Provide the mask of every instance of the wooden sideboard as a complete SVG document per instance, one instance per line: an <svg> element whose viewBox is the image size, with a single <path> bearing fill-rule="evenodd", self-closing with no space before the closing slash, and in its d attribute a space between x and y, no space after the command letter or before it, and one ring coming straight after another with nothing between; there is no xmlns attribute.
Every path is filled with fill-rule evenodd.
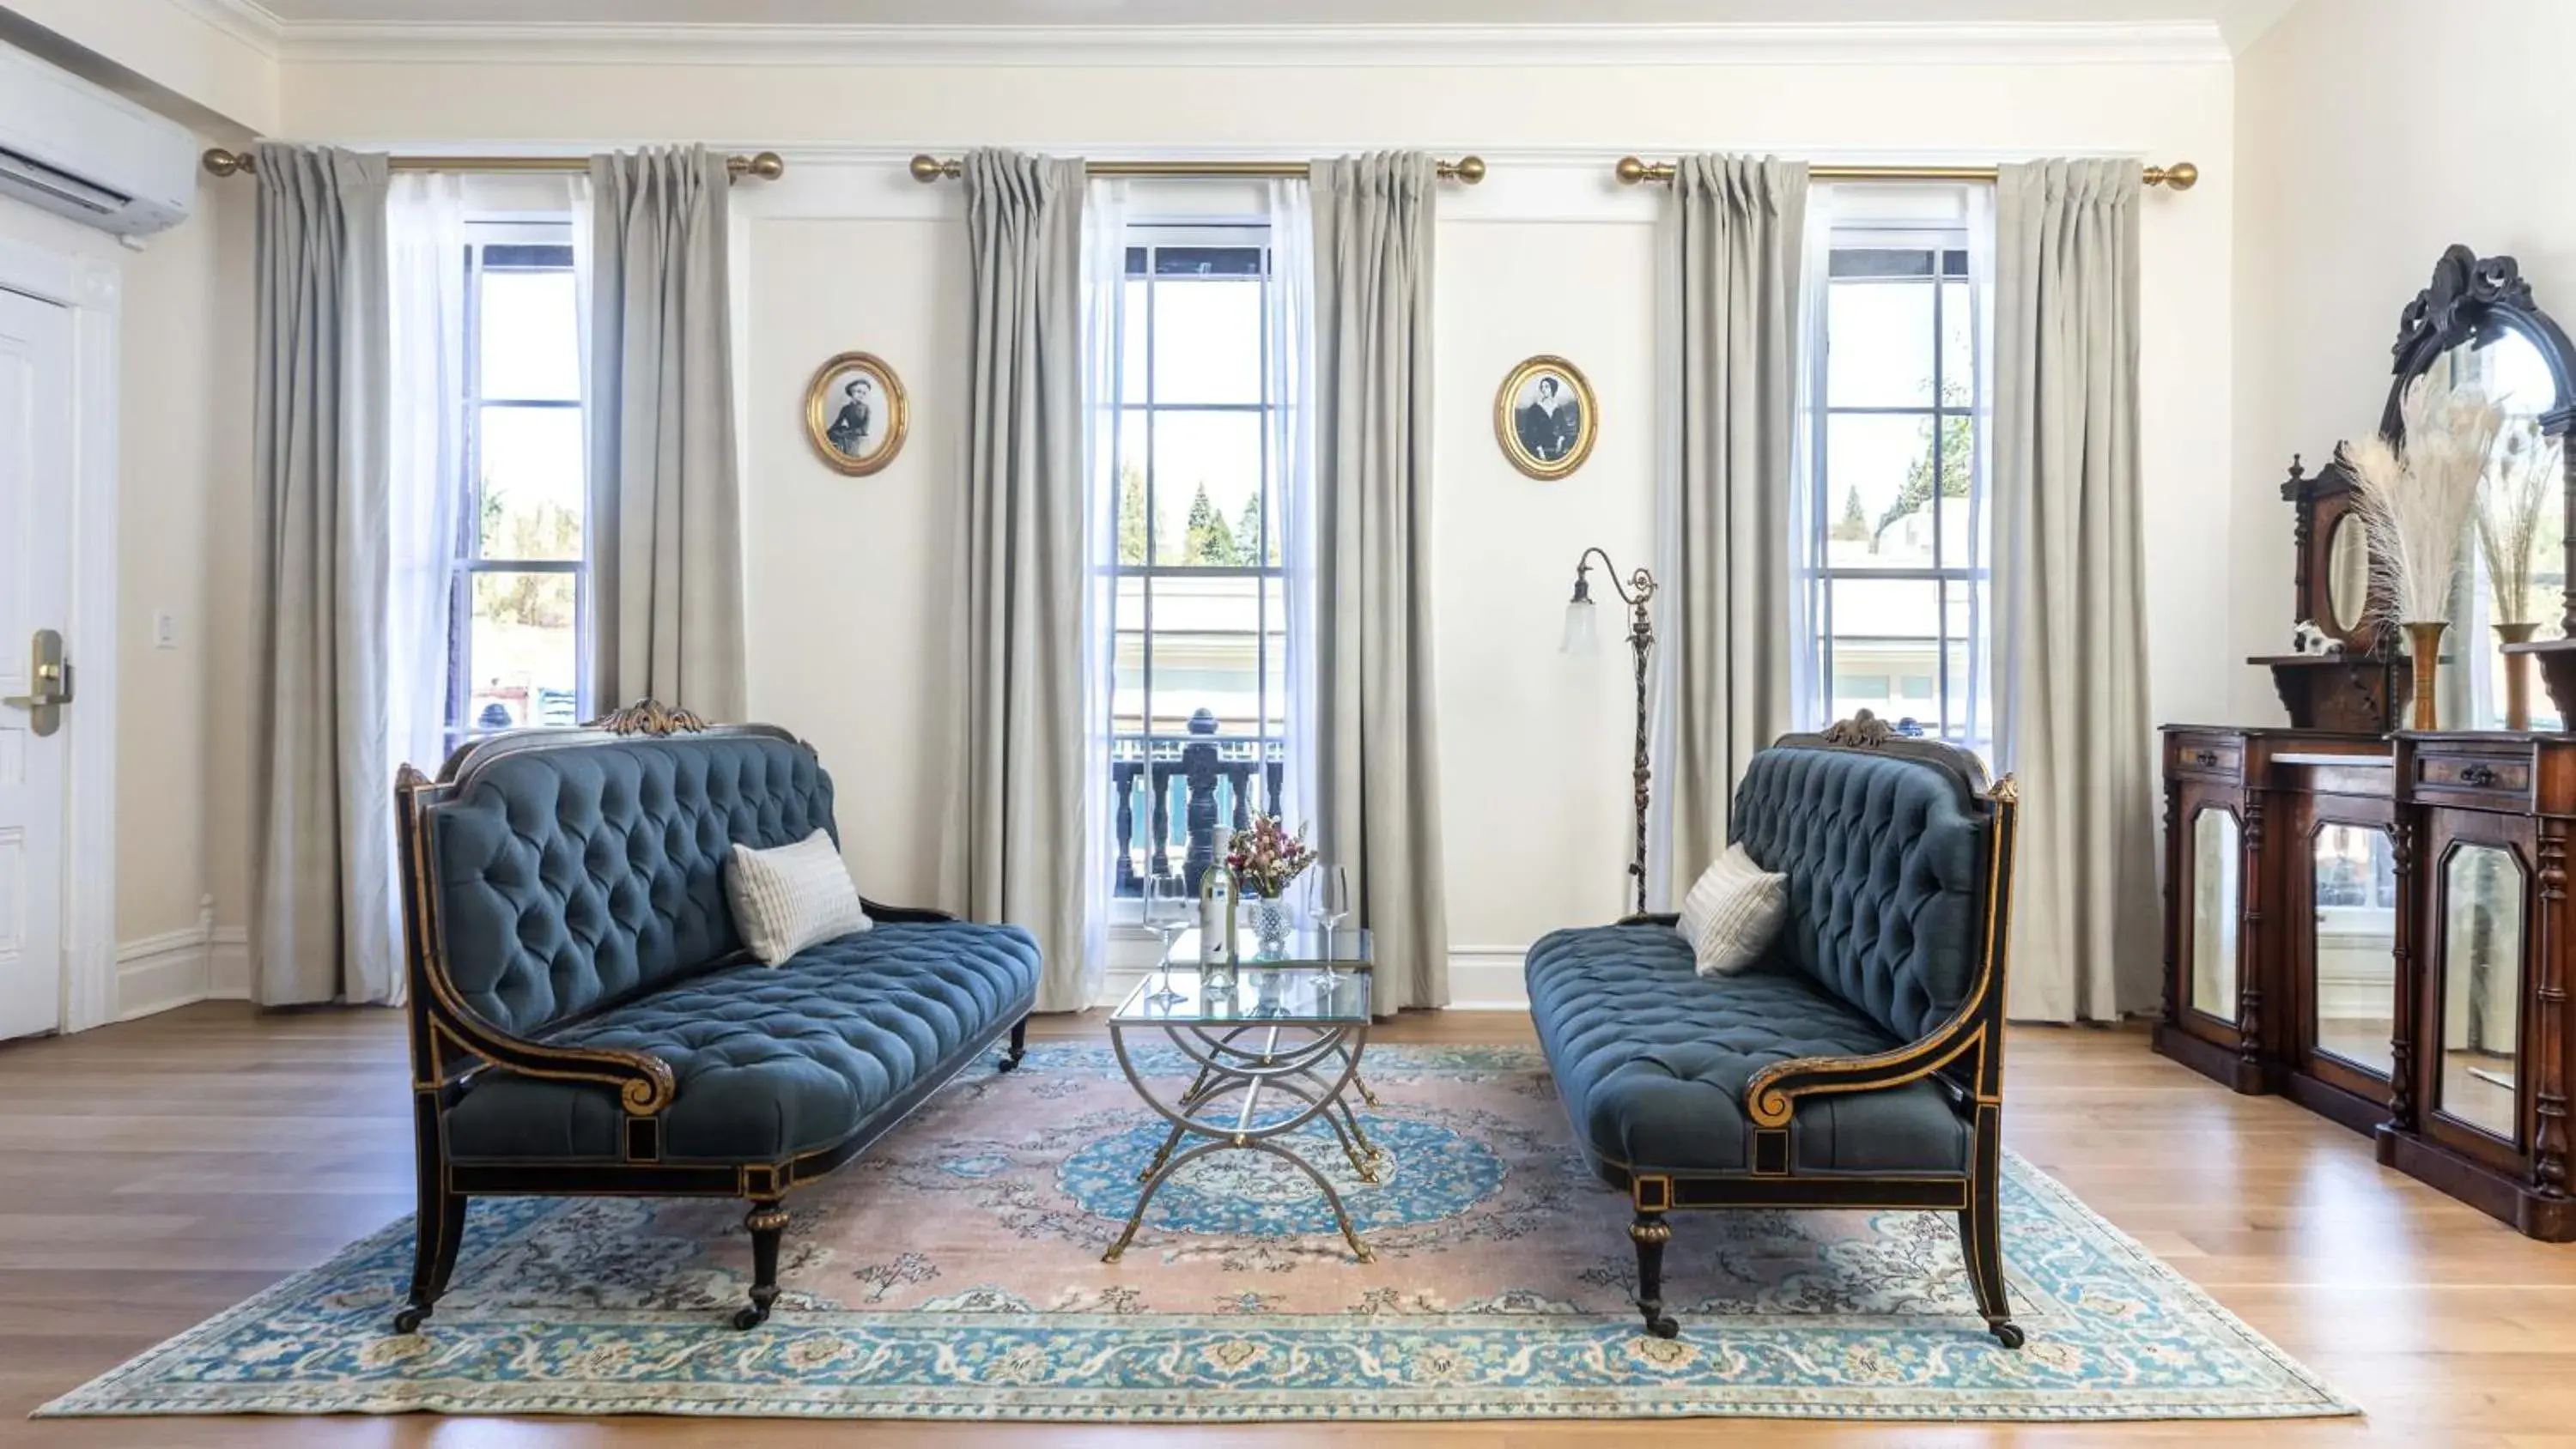
<svg viewBox="0 0 2576 1449"><path fill-rule="evenodd" d="M2162 732L2167 849L2163 1008L2155 1049L2244 1093L2274 1092L2376 1138L2379 1159L2544 1240L2576 1240L2576 1203L2568 1196L2568 957L2567 842L2576 825L2576 736L2457 732L2377 734L2170 725Z"/></svg>

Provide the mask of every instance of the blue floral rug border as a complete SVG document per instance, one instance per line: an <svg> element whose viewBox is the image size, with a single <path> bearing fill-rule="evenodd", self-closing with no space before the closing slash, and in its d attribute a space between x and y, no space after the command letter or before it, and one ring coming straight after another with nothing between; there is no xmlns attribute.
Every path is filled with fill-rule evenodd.
<svg viewBox="0 0 2576 1449"><path fill-rule="evenodd" d="M769 1381L585 1383L563 1388L483 1377L244 1383L173 1380L172 1370L347 1282L352 1266L383 1256L408 1265L411 1220L400 1220L36 1410L35 1417L268 1414L658 1415L939 1421L1176 1423L1469 1421L1498 1419L1756 1417L1862 1421L2051 1422L2272 1419L2353 1415L2362 1411L2047 1174L2007 1151L2006 1182L2042 1201L2042 1216L2078 1224L2169 1304L2193 1313L2270 1371L2268 1385L2140 1388L1859 1387L1845 1382L1808 1388L1698 1381L1534 1384L1524 1391L1408 1385L1386 1400L1366 1381L1305 1390L1201 1383L1170 1387L1037 1388L992 1382L854 1384L827 1389ZM979 1341L1089 1329L1166 1337L1172 1352L1203 1352L1212 1344L1289 1348L1305 1342L1350 1352L1353 1344L1540 1327L1566 1360L1593 1349L1608 1359L1662 1353L1722 1359L1745 1348L1737 1335L1784 1329L1816 1341L1884 1328L1922 1334L1926 1325L1840 1317L1825 1325L1797 1326L1793 1313L1686 1316L1683 1338L1670 1348L1642 1338L1631 1321L1602 1319L1576 1329L1510 1314L1262 1317L1156 1314L1146 1323L1103 1315L963 1312L903 1314L908 1330L973 1330ZM785 1315L746 1338L717 1323L673 1322L671 1314L582 1309L560 1321L522 1314L531 1332L575 1327L678 1354L708 1343L762 1349L791 1362L803 1345L831 1346L852 1336L865 1311ZM1400 1081L1405 1070L1473 1076L1519 1068L1529 1056L1518 1048L1372 1052L1372 1077ZM1981 1332L1940 1338L1935 1351L2000 1354ZM1092 1049L1072 1044L1052 1049L1066 1068L1084 1066ZM475 1321L481 1338L507 1331L512 1318L496 1313ZM520 1200L504 1206L531 1215L556 1209L552 1200Z"/></svg>

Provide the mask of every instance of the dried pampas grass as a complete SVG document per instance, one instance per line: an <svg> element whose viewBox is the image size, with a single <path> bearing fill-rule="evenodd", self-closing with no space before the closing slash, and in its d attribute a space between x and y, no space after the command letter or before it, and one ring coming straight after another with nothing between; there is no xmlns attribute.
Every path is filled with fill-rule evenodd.
<svg viewBox="0 0 2576 1449"><path fill-rule="evenodd" d="M2478 503L2479 487L2503 414L2480 390L2435 387L2428 376L2410 384L2399 404L2406 442L2402 450L2377 435L2347 445L2343 454L2358 483L2357 504L2372 542L2372 575L2391 624L2447 622L2452 588Z"/></svg>
<svg viewBox="0 0 2576 1449"><path fill-rule="evenodd" d="M2490 580L2498 623L2526 622L2535 553L2546 507L2554 499L2560 471L2560 442L2542 435L2536 420L2526 418L2507 423L2493 455L2491 476L2480 492L2477 510L2478 541Z"/></svg>

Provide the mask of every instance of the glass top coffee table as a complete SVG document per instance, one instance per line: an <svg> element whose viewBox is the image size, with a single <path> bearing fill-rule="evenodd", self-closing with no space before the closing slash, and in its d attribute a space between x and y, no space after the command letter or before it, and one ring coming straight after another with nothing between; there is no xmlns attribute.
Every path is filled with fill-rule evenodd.
<svg viewBox="0 0 2576 1449"><path fill-rule="evenodd" d="M1318 1119L1328 1126L1360 1180L1375 1183L1384 1154L1368 1141L1346 1097L1355 1084L1370 1022L1372 980L1365 968L1365 933L1335 932L1333 964L1239 964L1233 987L1210 989L1196 966L1172 968L1166 997L1160 969L1138 985L1109 1021L1111 1042L1123 1071L1144 1102L1171 1125L1162 1145L1139 1176L1145 1184L1133 1213L1103 1261L1115 1263L1134 1239L1157 1191L1185 1166L1216 1153L1245 1150L1275 1156L1300 1170L1320 1188L1357 1259L1371 1261L1332 1183L1299 1152L1293 1135ZM1190 1085L1167 1103L1137 1065L1130 1037L1161 1034L1197 1068ZM1196 948L1186 936L1173 954L1194 962ZM1322 932L1303 945L1321 951Z"/></svg>

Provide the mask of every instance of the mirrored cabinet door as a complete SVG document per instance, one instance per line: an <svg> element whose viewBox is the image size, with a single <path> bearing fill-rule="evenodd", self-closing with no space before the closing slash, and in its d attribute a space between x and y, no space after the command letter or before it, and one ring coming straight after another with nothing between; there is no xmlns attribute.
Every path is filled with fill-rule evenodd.
<svg viewBox="0 0 2576 1449"><path fill-rule="evenodd" d="M2241 855L2237 817L2223 808L2205 808L2196 815L2192 828L2191 1008L2229 1023L2237 1020L2239 1009L2239 940L2241 924Z"/></svg>
<svg viewBox="0 0 2576 1449"><path fill-rule="evenodd" d="M2312 855L2315 926L2315 1049L2383 1079L2391 1074L2395 975L2396 891L2393 851L2388 833L2380 828L2328 823L2315 830Z"/></svg>
<svg viewBox="0 0 2576 1449"><path fill-rule="evenodd" d="M2438 963L2438 1038L2433 1105L2442 1114L2509 1142L2517 1139L2516 1089L2520 1067L2520 1004L2525 912L2523 872L2513 852L2493 845L2461 843L2447 856L2442 873L2442 943Z"/></svg>

